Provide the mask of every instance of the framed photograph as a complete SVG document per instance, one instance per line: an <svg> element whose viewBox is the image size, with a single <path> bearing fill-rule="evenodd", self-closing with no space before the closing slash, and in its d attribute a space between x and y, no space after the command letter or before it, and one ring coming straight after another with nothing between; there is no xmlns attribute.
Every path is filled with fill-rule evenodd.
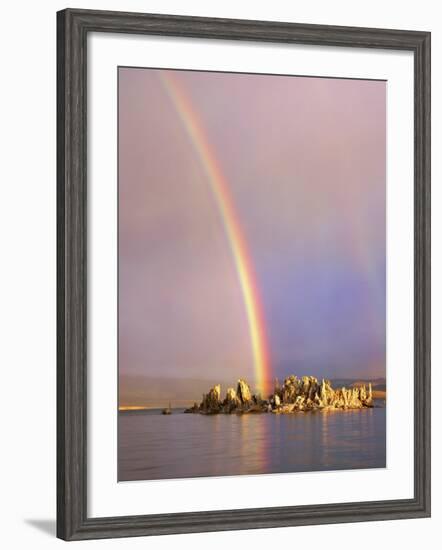
<svg viewBox="0 0 442 550"><path fill-rule="evenodd" d="M422 517L430 516L430 33L424 32L66 9L57 15L58 231L57 535L72 540Z"/></svg>

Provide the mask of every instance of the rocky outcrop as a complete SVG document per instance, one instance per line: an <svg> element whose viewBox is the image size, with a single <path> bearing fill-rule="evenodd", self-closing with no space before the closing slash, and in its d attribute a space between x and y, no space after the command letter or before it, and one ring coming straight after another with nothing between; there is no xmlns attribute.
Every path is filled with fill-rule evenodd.
<svg viewBox="0 0 442 550"><path fill-rule="evenodd" d="M223 412L228 412L226 413L234 412L241 404L241 402L237 395L237 392L233 389L235 388L228 388L226 393L226 397L223 403Z"/></svg>
<svg viewBox="0 0 442 550"><path fill-rule="evenodd" d="M248 384L245 380L241 379L238 380L237 389L237 396L241 403L246 405L252 402L252 394L250 388Z"/></svg>
<svg viewBox="0 0 442 550"><path fill-rule="evenodd" d="M239 378L236 389L228 388L224 400L221 399L221 388L219 384L210 389L208 393L203 395L202 401L199 405L196 403L184 412L205 414L266 412L279 413L293 413L299 411L328 410L340 410L361 409L373 406L373 394L371 385L361 385L347 389L343 387L338 389L333 389L330 381L324 379L320 382L314 376L303 376L301 379L293 375L286 378L281 386L278 380L275 381L274 391L267 400L263 400L259 395L252 394L250 387L245 380Z"/></svg>
<svg viewBox="0 0 442 550"><path fill-rule="evenodd" d="M200 407L201 410L205 412L218 412L221 407L221 385L219 384L210 389L208 393L203 395L203 398Z"/></svg>

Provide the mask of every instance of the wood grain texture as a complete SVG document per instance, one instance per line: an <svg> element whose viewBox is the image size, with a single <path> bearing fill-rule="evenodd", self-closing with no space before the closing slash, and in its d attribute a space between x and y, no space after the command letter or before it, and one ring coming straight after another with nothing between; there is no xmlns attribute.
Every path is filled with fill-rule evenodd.
<svg viewBox="0 0 442 550"><path fill-rule="evenodd" d="M424 32L299 24L81 10L65 10L57 14L57 536L65 540L135 536L348 522L425 517L430 516L430 33ZM414 267L415 295L414 349L415 403L415 444L414 499L303 506L98 518L87 518L87 198L87 128L86 124L87 70L87 32L133 33L200 38L276 42L403 50L412 50L414 57L415 97L415 139L414 158L415 222Z"/></svg>

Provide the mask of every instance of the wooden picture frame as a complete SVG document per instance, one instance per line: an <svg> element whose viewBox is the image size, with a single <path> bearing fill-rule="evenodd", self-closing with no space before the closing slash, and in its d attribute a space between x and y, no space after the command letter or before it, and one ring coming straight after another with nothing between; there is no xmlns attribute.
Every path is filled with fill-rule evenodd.
<svg viewBox="0 0 442 550"><path fill-rule="evenodd" d="M430 516L430 33L423 32L240 20L236 20L67 9L57 13L57 354L57 536L65 540L73 540L291 526L426 517ZM404 50L412 51L414 58L414 108L415 132L414 155L414 387L414 497L410 499L339 504L295 506L115 517L88 518L87 513L87 168L86 120L87 78L87 36L92 32L137 34L214 39Z"/></svg>

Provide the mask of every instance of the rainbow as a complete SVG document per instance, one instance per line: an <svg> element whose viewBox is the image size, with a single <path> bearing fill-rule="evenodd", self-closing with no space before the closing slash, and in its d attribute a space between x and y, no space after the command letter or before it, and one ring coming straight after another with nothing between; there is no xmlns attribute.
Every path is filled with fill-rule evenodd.
<svg viewBox="0 0 442 550"><path fill-rule="evenodd" d="M159 71L161 81L184 127L204 170L221 217L233 257L240 284L246 312L249 330L254 367L256 388L266 396L271 378L269 354L265 331L263 312L252 263L227 182L222 172L199 119L188 98L171 71Z"/></svg>

